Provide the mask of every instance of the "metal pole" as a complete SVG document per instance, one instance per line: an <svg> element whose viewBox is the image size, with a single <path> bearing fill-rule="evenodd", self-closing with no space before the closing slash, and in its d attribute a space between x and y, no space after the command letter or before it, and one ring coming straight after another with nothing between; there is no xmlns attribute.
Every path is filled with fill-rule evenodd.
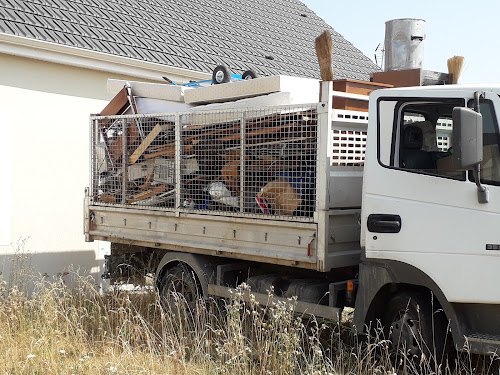
<svg viewBox="0 0 500 375"><path fill-rule="evenodd" d="M127 174L128 155L127 154L127 120L123 118L122 123L122 199L121 203L126 205L127 182L128 177Z"/></svg>
<svg viewBox="0 0 500 375"><path fill-rule="evenodd" d="M181 169L182 145L181 122L181 118L180 114L176 114L175 119L175 158L174 162L175 168L175 202L176 214L180 216L181 198Z"/></svg>
<svg viewBox="0 0 500 375"><path fill-rule="evenodd" d="M240 212L244 213L245 209L245 181L246 159L246 117L244 112L242 112L240 120L240 139L241 137L240 144L241 148L240 159Z"/></svg>
<svg viewBox="0 0 500 375"><path fill-rule="evenodd" d="M315 218L318 224L318 234L316 240L316 254L312 253L311 256L316 256L317 268L318 271L323 271L328 268L327 262L329 222L329 194L328 190L330 171L330 159L328 156L329 139L331 130L332 108L333 82L329 81L321 82L321 101L318 105L317 138L317 160L316 183L316 196L317 204Z"/></svg>

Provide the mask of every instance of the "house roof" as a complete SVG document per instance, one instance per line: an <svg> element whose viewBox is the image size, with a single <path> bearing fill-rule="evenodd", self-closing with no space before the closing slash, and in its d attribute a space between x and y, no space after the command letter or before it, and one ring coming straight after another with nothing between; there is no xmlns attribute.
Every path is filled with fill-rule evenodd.
<svg viewBox="0 0 500 375"><path fill-rule="evenodd" d="M216 65L223 64L228 65L235 74L251 69L262 75L287 75L319 78L319 70L313 40L326 28L332 33L334 75L336 79L346 78L364 80L369 80L370 73L380 70L375 64L299 0L220 0L216 2L209 0L0 0L0 33L11 35L118 56L200 72L210 73Z"/></svg>

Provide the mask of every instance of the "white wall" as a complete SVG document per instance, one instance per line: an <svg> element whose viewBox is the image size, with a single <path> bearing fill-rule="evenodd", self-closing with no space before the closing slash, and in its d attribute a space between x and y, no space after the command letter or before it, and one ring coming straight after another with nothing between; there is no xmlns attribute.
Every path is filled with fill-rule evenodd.
<svg viewBox="0 0 500 375"><path fill-rule="evenodd" d="M83 232L83 208L84 188L89 185L89 113L99 113L113 96L107 92L107 78L126 80L141 80L131 76L127 76L63 65L0 53L0 162L0 271L4 280L8 280L11 267L23 268L27 271L53 276L65 271L72 265L76 269L91 273L98 281L102 272L103 256L110 248L106 242L85 243Z"/></svg>
<svg viewBox="0 0 500 375"><path fill-rule="evenodd" d="M83 208L84 188L89 185L89 114L100 112L111 98L106 89L107 78L129 79L133 78L13 56L0 53L0 129L1 133L0 140L0 271L4 280L10 279L10 268L23 268L25 272L53 276L68 270L71 265L83 273L90 272L98 280L102 272L103 256L108 247L106 243L85 243L83 232Z"/></svg>
<svg viewBox="0 0 500 375"><path fill-rule="evenodd" d="M19 251L34 253L37 260L33 263L37 271L51 275L64 271L69 264L96 272L97 260L102 257L96 251L96 244L84 242L83 229L83 203L84 189L89 183L89 143L88 114L101 111L106 101L27 90L0 85L0 115L2 132L0 157L2 161L2 181L0 191L0 254L4 255ZM18 249L18 242L26 239L25 249ZM7 260L3 266L5 272L9 265Z"/></svg>

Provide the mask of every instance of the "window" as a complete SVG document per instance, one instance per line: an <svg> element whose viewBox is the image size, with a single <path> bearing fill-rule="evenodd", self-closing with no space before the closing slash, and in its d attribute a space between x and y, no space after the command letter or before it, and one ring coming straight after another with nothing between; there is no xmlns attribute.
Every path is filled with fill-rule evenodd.
<svg viewBox="0 0 500 375"><path fill-rule="evenodd" d="M379 104L379 161L384 165L417 173L429 174L451 178L465 179L465 173L456 170L452 164L452 132L453 128L452 113L453 108L457 106L464 106L465 102L461 99L434 100L430 98L404 101L388 100L382 100Z"/></svg>
<svg viewBox="0 0 500 375"><path fill-rule="evenodd" d="M500 139L497 121L492 101L487 100L480 100L480 111L483 117L483 161L481 164L481 182L485 184L500 185L500 154L499 149ZM473 106L473 101L472 100L467 104L471 109ZM473 181L473 176L471 172L468 177Z"/></svg>

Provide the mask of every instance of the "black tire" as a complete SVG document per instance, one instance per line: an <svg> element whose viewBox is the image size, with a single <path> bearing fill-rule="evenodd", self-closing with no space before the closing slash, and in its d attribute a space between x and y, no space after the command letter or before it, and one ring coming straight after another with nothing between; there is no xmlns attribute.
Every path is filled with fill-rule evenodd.
<svg viewBox="0 0 500 375"><path fill-rule="evenodd" d="M256 72L252 70L246 70L242 75L242 79L245 80L253 79L258 78L258 76Z"/></svg>
<svg viewBox="0 0 500 375"><path fill-rule="evenodd" d="M213 71L212 79L212 83L215 84L219 84L226 83L230 82L231 78L231 72L229 68L227 66L223 65L218 65Z"/></svg>
<svg viewBox="0 0 500 375"><path fill-rule="evenodd" d="M161 281L159 292L165 307L172 307L172 303L175 303L184 299L190 311L194 311L198 300L201 296L200 288L194 273L189 267L182 263L167 269Z"/></svg>
<svg viewBox="0 0 500 375"><path fill-rule="evenodd" d="M448 338L448 323L444 312L436 303L432 304L432 297L430 293L405 292L395 295L388 303L383 319L383 325L385 329L385 337L391 341L392 353L396 356L406 353L408 359L417 365L423 365L422 360L429 366L439 365L446 359L450 350L451 338Z"/></svg>

